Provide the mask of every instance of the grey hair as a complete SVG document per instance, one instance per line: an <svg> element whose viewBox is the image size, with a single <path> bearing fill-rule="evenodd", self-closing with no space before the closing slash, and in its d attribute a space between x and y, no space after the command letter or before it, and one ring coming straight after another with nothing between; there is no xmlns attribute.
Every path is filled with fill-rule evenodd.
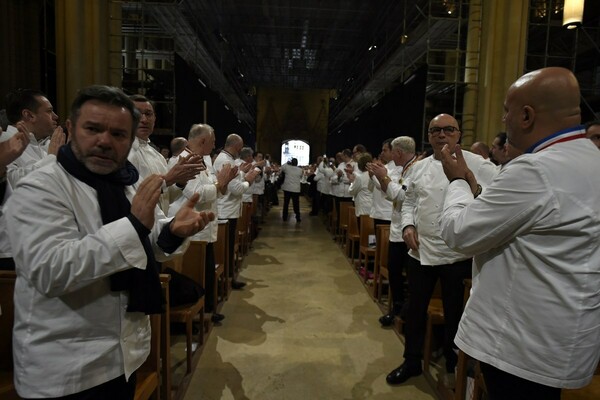
<svg viewBox="0 0 600 400"><path fill-rule="evenodd" d="M400 136L392 140L391 145L392 149L397 148L404 152L411 153L415 153L416 144L413 138L408 136Z"/></svg>

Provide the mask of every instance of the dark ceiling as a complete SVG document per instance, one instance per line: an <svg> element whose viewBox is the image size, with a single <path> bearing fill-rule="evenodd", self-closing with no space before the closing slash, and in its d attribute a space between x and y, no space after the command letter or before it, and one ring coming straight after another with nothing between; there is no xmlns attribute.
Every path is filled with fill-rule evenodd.
<svg viewBox="0 0 600 400"><path fill-rule="evenodd" d="M428 48L458 50L464 45L465 33L463 29L467 16L469 0L201 0L155 0L141 2L154 22L145 28L147 34L165 34L174 38L175 50L190 66L205 85L218 94L243 122L253 128L256 121L256 91L261 87L304 89L330 89L330 106L329 131L334 131L374 104L399 83L408 79L417 67L426 63ZM547 11L558 7L562 11L563 0L531 0L530 5L533 15L538 3ZM547 41L530 42L528 52L540 51L545 64L548 60ZM596 1L588 3L594 3L594 24L598 25ZM549 24L562 28L560 22L550 20ZM443 91L439 84L436 90ZM543 35L544 27L538 32Z"/></svg>
<svg viewBox="0 0 600 400"><path fill-rule="evenodd" d="M456 20L461 8L460 1L398 0L367 1L361 0L208 0L202 1L185 0L174 3L147 2L148 9L161 28L175 38L177 51L193 68L207 86L219 93L225 102L237 112L239 119L254 127L256 116L256 90L260 87L273 87L301 89L331 89L330 130L334 129L375 103L397 84L409 76L415 66L415 61L426 52L426 39L443 41L456 33L456 23L447 24L444 20ZM430 14L444 18L433 22L439 28L437 36L431 26Z"/></svg>

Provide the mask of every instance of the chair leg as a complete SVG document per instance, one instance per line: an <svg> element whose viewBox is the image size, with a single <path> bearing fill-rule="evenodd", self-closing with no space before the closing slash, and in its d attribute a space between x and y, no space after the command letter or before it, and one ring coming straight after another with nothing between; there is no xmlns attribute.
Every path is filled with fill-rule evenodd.
<svg viewBox="0 0 600 400"><path fill-rule="evenodd" d="M198 340L199 346L204 344L204 308L202 308L199 313L199 318L201 325L199 331L199 338L198 336L199 342Z"/></svg>
<svg viewBox="0 0 600 400"><path fill-rule="evenodd" d="M459 350L457 366L456 381L455 390L455 394L454 398L457 400L461 400L465 398L466 387L467 375L467 368L468 356L461 350Z"/></svg>
<svg viewBox="0 0 600 400"><path fill-rule="evenodd" d="M186 342L187 346L186 357L187 372L188 374L192 372L192 356L193 352L192 345L192 316L190 316L186 321Z"/></svg>

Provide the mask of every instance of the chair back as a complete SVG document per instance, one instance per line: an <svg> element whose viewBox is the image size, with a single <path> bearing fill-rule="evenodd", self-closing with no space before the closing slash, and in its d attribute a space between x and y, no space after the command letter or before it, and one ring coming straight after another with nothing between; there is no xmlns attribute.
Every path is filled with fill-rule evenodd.
<svg viewBox="0 0 600 400"><path fill-rule="evenodd" d="M367 215L360 215L360 227L359 225L360 232L360 247L368 247L368 242L369 236L375 234L374 222L373 218Z"/></svg>
<svg viewBox="0 0 600 400"><path fill-rule="evenodd" d="M340 202L339 205L340 210L339 211L339 228L341 229L345 229L348 225L348 218L349 214L348 211L350 206L351 208L352 204L353 203L345 201L347 202Z"/></svg>
<svg viewBox="0 0 600 400"><path fill-rule="evenodd" d="M387 277L388 258L389 250L389 245L390 225L377 225L376 234L376 247L375 264L376 268L379 267L380 274L383 273Z"/></svg>
<svg viewBox="0 0 600 400"><path fill-rule="evenodd" d="M218 227L217 240L214 244L214 253L215 263L227 267L228 257L228 252L227 250L229 245L228 240L229 236L228 235L229 222L227 221L220 223L223 221L219 221Z"/></svg>
<svg viewBox="0 0 600 400"><path fill-rule="evenodd" d="M183 257L181 267L181 273L192 279L204 288L205 286L205 258L207 241L191 241L189 246Z"/></svg>
<svg viewBox="0 0 600 400"><path fill-rule="evenodd" d="M347 227L348 225L347 234L350 236L359 235L359 230L358 221L355 215L355 208L354 206L350 206L349 208L348 206L347 221Z"/></svg>

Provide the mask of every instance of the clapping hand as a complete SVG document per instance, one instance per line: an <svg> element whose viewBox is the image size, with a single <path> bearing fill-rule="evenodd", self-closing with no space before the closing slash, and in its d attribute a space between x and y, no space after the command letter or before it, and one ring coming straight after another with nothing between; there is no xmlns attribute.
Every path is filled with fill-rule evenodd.
<svg viewBox="0 0 600 400"><path fill-rule="evenodd" d="M0 142L0 168L4 169L9 164L18 158L26 148L29 143L29 136L23 123L19 122L17 125L18 132L6 141ZM2 134L2 130L0 127L0 135Z"/></svg>
<svg viewBox="0 0 600 400"><path fill-rule="evenodd" d="M214 213L210 212L198 212L193 209L200 197L198 193L194 193L194 195L184 203L171 222L170 227L171 232L175 235L183 238L191 236L202 230L207 226L209 222L215 219Z"/></svg>
<svg viewBox="0 0 600 400"><path fill-rule="evenodd" d="M161 193L161 187L164 179L159 175L153 174L144 179L137 189L136 193L131 202L131 206L130 213L136 218L147 228L151 230L153 228L155 219L155 209Z"/></svg>
<svg viewBox="0 0 600 400"><path fill-rule="evenodd" d="M170 186L175 183L184 185L198 174L206 169L206 167L203 161L203 157L197 154L192 153L184 157L180 157L177 163L164 177L167 186Z"/></svg>

